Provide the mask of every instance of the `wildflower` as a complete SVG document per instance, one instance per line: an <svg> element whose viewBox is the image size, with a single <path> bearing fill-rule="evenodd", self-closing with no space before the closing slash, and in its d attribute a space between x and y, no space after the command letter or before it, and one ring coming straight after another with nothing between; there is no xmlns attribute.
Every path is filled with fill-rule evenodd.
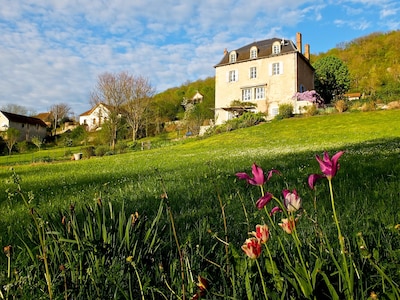
<svg viewBox="0 0 400 300"><path fill-rule="evenodd" d="M292 218L285 218L281 220L283 222L278 224L286 233L291 234L296 225L297 217L296 219Z"/></svg>
<svg viewBox="0 0 400 300"><path fill-rule="evenodd" d="M269 238L269 229L268 225L264 224L265 225L256 225L256 231L251 232L252 235L258 239L261 244L262 242L262 244L267 242Z"/></svg>
<svg viewBox="0 0 400 300"><path fill-rule="evenodd" d="M266 193L265 194L265 195L261 197L257 200L256 205L258 209L262 209L265 205L269 203L273 197L274 196L270 193L268 192Z"/></svg>
<svg viewBox="0 0 400 300"><path fill-rule="evenodd" d="M338 160L344 152L345 151L340 151L338 152L330 158L328 153L325 151L322 160L317 154L315 159L319 162L320 168L323 174L311 174L308 179L308 183L311 189L314 189L315 184L318 179L325 177L329 180L331 180L336 174L340 167Z"/></svg>
<svg viewBox="0 0 400 300"><path fill-rule="evenodd" d="M284 200L284 204L288 212L294 212L300 209L301 205L301 199L298 195L296 190L294 189L292 193L288 190L284 190L283 192Z"/></svg>
<svg viewBox="0 0 400 300"><path fill-rule="evenodd" d="M252 259L256 259L260 256L261 252L261 245L258 239L253 237L252 238L248 238L244 243L241 248L245 253L248 256Z"/></svg>

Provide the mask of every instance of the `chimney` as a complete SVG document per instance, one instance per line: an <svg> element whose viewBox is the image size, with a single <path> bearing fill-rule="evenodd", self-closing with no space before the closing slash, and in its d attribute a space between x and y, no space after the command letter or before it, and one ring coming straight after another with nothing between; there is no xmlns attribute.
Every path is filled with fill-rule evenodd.
<svg viewBox="0 0 400 300"><path fill-rule="evenodd" d="M296 35L296 45L298 52L302 53L302 37L301 33L298 32Z"/></svg>
<svg viewBox="0 0 400 300"><path fill-rule="evenodd" d="M307 60L310 60L310 46L309 44L305 44L305 56Z"/></svg>
<svg viewBox="0 0 400 300"><path fill-rule="evenodd" d="M224 57L228 52L227 48L226 47L224 50Z"/></svg>

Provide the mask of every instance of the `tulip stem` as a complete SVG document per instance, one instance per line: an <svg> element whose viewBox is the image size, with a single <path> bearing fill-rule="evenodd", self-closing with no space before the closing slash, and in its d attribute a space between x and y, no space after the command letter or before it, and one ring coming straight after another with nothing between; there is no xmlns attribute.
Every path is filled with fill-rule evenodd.
<svg viewBox="0 0 400 300"><path fill-rule="evenodd" d="M260 266L260 265L257 259L255 260L257 265L261 280L263 288L263 292L264 292L265 299L268 299L267 289L265 283L262 273Z"/></svg>
<svg viewBox="0 0 400 300"><path fill-rule="evenodd" d="M347 299L351 299L353 298L352 293L352 288L353 286L351 282L348 266L347 261L345 245L344 238L341 232L340 224L339 223L336 212L334 199L332 183L331 178L328 178L330 192L332 209L333 213L334 220L337 228L338 234L338 238L340 246L340 250L342 257L342 261L345 274L344 275L345 278L347 283L347 292L348 296Z"/></svg>

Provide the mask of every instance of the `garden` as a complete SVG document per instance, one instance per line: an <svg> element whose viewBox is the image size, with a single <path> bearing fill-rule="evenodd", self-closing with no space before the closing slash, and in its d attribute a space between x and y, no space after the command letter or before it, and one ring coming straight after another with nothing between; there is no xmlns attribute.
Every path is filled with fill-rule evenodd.
<svg viewBox="0 0 400 300"><path fill-rule="evenodd" d="M69 161L44 162L6 166L0 156L0 203L2 214L0 220L0 240L3 250L0 260L0 299L400 299L400 281L400 143L399 110L376 111L285 119L143 151L128 151L122 154Z"/></svg>

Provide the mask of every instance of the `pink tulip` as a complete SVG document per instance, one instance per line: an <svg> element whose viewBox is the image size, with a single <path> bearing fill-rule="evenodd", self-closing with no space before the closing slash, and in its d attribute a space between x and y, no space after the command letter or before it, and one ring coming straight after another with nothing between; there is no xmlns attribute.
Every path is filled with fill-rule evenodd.
<svg viewBox="0 0 400 300"><path fill-rule="evenodd" d="M265 208L263 207L270 202L273 197L274 196L270 193L268 192L266 193L265 194L265 195L259 198L256 203L256 207L259 209Z"/></svg>
<svg viewBox="0 0 400 300"><path fill-rule="evenodd" d="M338 165L338 160L340 157L344 152L345 151L341 151L332 156L332 159L330 159L329 155L325 150L324 155L322 160L317 154L316 157L317 161L319 162L322 173L330 180L331 179L335 176L340 167L339 163Z"/></svg>
<svg viewBox="0 0 400 300"><path fill-rule="evenodd" d="M259 186L263 185L266 182L262 168L253 163L252 167L252 171L253 177L252 179L247 173L237 173L236 176L240 179L245 179L249 184Z"/></svg>

